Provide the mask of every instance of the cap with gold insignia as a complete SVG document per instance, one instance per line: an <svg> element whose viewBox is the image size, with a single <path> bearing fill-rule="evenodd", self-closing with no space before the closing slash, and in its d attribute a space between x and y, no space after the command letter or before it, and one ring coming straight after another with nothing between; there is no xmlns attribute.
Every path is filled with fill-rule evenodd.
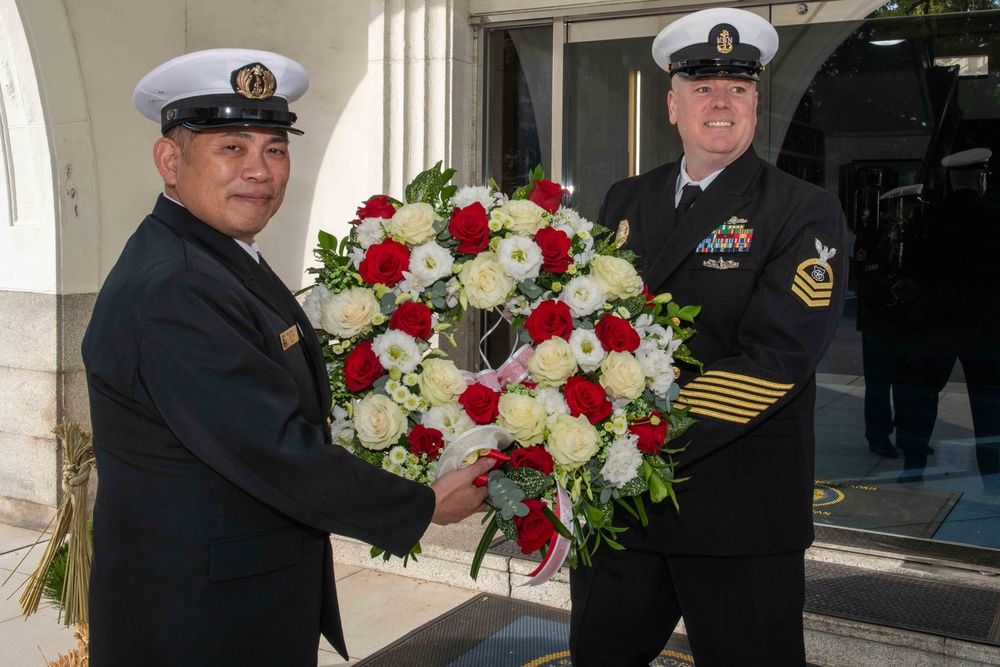
<svg viewBox="0 0 1000 667"><path fill-rule="evenodd" d="M258 127L283 129L300 136L304 132L292 128L297 115L289 111L288 104L302 96L308 87L308 75L300 64L284 56L266 51L226 48L194 52L172 59L147 74L136 86L132 102L144 117L160 122L163 135L179 124L195 131L229 127Z"/></svg>
<svg viewBox="0 0 1000 667"><path fill-rule="evenodd" d="M725 77L756 80L778 50L778 33L768 21L754 13L732 8L713 8L696 12L675 21L662 30L653 42L652 55L657 64L672 76L677 75L687 78Z"/></svg>
<svg viewBox="0 0 1000 667"><path fill-rule="evenodd" d="M949 169L958 169L985 168L990 160L992 153L991 149L983 148L974 148L954 153L942 159L940 164Z"/></svg>

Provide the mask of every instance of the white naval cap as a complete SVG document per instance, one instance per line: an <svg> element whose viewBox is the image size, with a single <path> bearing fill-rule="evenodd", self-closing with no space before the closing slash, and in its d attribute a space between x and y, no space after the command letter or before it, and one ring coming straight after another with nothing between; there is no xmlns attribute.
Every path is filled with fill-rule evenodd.
<svg viewBox="0 0 1000 667"><path fill-rule="evenodd" d="M923 183L911 184L913 185L902 186L892 189L883 194L878 198L881 200L885 200L910 196L918 196L922 194L923 190Z"/></svg>
<svg viewBox="0 0 1000 667"><path fill-rule="evenodd" d="M675 21L662 30L653 42L652 52L655 62L672 76L678 74L685 78L726 77L756 80L778 50L778 33L768 21L756 14L744 10L729 8L713 8L696 12Z"/></svg>
<svg viewBox="0 0 1000 667"><path fill-rule="evenodd" d="M297 115L289 111L288 104L302 96L308 88L308 76L305 69L297 62L279 54L258 50L226 48L200 51L180 56L161 65L143 77L133 92L133 103L143 116L160 123L163 134L180 124L194 131L225 127L259 127L284 129L295 134L304 134L292 127Z"/></svg>
<svg viewBox="0 0 1000 667"><path fill-rule="evenodd" d="M992 150L985 148L974 148L954 153L942 159L941 163L944 167L952 169L969 168L985 168L992 154Z"/></svg>

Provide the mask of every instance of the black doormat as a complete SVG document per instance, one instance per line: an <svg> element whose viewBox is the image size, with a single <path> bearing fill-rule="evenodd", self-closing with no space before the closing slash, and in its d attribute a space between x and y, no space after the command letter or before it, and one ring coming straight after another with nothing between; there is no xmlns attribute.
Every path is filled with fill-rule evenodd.
<svg viewBox="0 0 1000 667"><path fill-rule="evenodd" d="M357 663L357 667L397 667L404 665L427 667L571 667L569 648L569 612L524 601L489 595L481 595L422 626L373 655ZM675 634L661 655L651 664L655 667L694 667L686 638Z"/></svg>
<svg viewBox="0 0 1000 667"><path fill-rule="evenodd" d="M905 575L879 572L807 559L806 564L806 611L858 621L1000 646L1000 592L966 585L928 581Z"/></svg>
<svg viewBox="0 0 1000 667"><path fill-rule="evenodd" d="M889 483L860 482L852 483L816 481L814 489L813 515L815 523L922 538L931 538L963 494L945 490Z"/></svg>
<svg viewBox="0 0 1000 667"><path fill-rule="evenodd" d="M387 647L357 663L357 667L399 667L403 665L426 667L572 667L569 650L569 612L532 603L498 596L481 595L420 627ZM651 663L651 667L695 667L686 637L675 633L659 656Z"/></svg>

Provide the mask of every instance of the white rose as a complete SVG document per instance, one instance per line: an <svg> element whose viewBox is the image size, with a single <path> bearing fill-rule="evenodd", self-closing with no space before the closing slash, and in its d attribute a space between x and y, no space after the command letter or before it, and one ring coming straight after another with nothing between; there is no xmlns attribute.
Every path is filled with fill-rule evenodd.
<svg viewBox="0 0 1000 667"><path fill-rule="evenodd" d="M528 278L538 278L543 261L542 251L532 239L516 235L502 239L499 243L496 251L499 263L516 282L520 282Z"/></svg>
<svg viewBox="0 0 1000 667"><path fill-rule="evenodd" d="M455 403L468 386L457 366L450 359L431 359L424 360L422 371L418 379L421 395L430 405L443 405Z"/></svg>
<svg viewBox="0 0 1000 667"><path fill-rule="evenodd" d="M533 397L519 394L504 393L499 400L497 425L509 431L517 441L523 444L537 444L543 441L547 414L543 405Z"/></svg>
<svg viewBox="0 0 1000 667"><path fill-rule="evenodd" d="M471 261L463 264L459 279L465 291L469 302L473 307L481 309L490 309L503 303L514 288L515 283L498 262L495 254L491 252L482 252Z"/></svg>
<svg viewBox="0 0 1000 667"><path fill-rule="evenodd" d="M603 291L608 295L620 299L637 296L642 288L642 281L632 264L620 258L609 256L600 255L593 258L591 265L591 274L597 281Z"/></svg>
<svg viewBox="0 0 1000 667"><path fill-rule="evenodd" d="M434 238L436 234L433 228L433 223L440 219L432 206L422 202L410 204L405 204L394 214L389 223L389 230L391 234L402 239L410 245L417 245L422 244Z"/></svg>
<svg viewBox="0 0 1000 667"><path fill-rule="evenodd" d="M414 371L421 361L422 352L418 341L412 336L401 331L390 329L372 339L372 348L383 368L390 370L394 367L398 368L404 374Z"/></svg>
<svg viewBox="0 0 1000 667"><path fill-rule="evenodd" d="M332 296L332 292L323 284L316 284L309 292L303 302L302 307L314 329L318 329L322 328L322 316L326 305Z"/></svg>
<svg viewBox="0 0 1000 667"><path fill-rule="evenodd" d="M408 272L423 286L430 286L435 282L452 274L454 259L450 252L435 242L430 242L413 248L411 253Z"/></svg>
<svg viewBox="0 0 1000 667"><path fill-rule="evenodd" d="M560 294L560 300L566 303L570 308L571 314L577 318L587 317L603 306L607 299L607 296L596 279L591 276L576 276L568 282Z"/></svg>
<svg viewBox="0 0 1000 667"><path fill-rule="evenodd" d="M569 342L573 350L574 355L579 366L584 372L593 372L598 368L606 356L606 352L593 330L580 328L573 331L570 337Z"/></svg>
<svg viewBox="0 0 1000 667"><path fill-rule="evenodd" d="M600 383L611 398L633 400L641 396L645 388L645 374L639 363L631 353L611 351L601 364L601 372Z"/></svg>
<svg viewBox="0 0 1000 667"><path fill-rule="evenodd" d="M386 395L371 393L356 404L354 412L354 426L358 439L365 447L375 450L383 450L396 443L406 430L407 422L406 417L402 410Z"/></svg>
<svg viewBox="0 0 1000 667"><path fill-rule="evenodd" d="M456 403L445 405L433 406L423 413L421 421L425 427L437 429L442 432L445 442L451 442L453 439L476 425L463 409Z"/></svg>
<svg viewBox="0 0 1000 667"><path fill-rule="evenodd" d="M331 334L340 338L351 338L370 331L374 317L380 312L379 303L371 289L360 287L345 290L332 296L327 303L322 314L321 323L324 330Z"/></svg>
<svg viewBox="0 0 1000 667"><path fill-rule="evenodd" d="M550 386L560 386L565 383L566 379L577 370L577 362L571 345L561 337L555 336L544 341L537 346L534 353L527 362L527 368L535 382L541 387Z"/></svg>
<svg viewBox="0 0 1000 667"><path fill-rule="evenodd" d="M614 440L608 449L605 463L601 470L601 476L615 488L621 488L627 483L636 477L639 467L642 463L642 454L637 447L638 437L632 434L628 434L621 438Z"/></svg>
<svg viewBox="0 0 1000 667"><path fill-rule="evenodd" d="M501 221L504 227L521 236L532 236L547 225L543 216L546 211L530 200L511 200L492 213Z"/></svg>
<svg viewBox="0 0 1000 667"><path fill-rule="evenodd" d="M555 461L565 469L571 471L577 469L588 461L597 453L600 443L600 435L584 414L574 417L567 415L558 415L550 432L546 448L550 453Z"/></svg>
<svg viewBox="0 0 1000 667"><path fill-rule="evenodd" d="M367 218L356 225L357 237L358 241L363 249L367 250L370 246L381 242L387 237L386 226L388 221L382 218Z"/></svg>

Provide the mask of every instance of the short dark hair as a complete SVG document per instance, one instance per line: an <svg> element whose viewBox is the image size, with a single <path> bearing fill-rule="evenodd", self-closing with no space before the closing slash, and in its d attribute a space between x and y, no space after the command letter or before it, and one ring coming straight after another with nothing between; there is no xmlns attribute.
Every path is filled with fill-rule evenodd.
<svg viewBox="0 0 1000 667"><path fill-rule="evenodd" d="M183 157L187 149L191 144L196 133L182 125L178 125L168 130L164 136L175 142L178 146Z"/></svg>

